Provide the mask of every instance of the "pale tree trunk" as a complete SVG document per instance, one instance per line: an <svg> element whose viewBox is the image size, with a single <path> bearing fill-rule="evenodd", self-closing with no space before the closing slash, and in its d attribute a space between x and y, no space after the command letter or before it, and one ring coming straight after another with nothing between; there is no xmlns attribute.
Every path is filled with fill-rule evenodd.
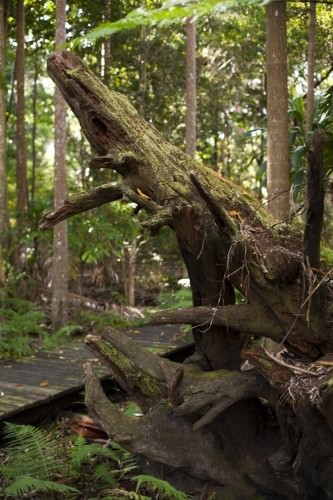
<svg viewBox="0 0 333 500"><path fill-rule="evenodd" d="M137 259L138 250L137 237L134 237L125 249L124 256L124 289L126 304L130 306L135 306L136 275ZM139 114L144 118L145 114L145 101L147 86L147 64L149 48L147 37L147 28L143 26L140 32L140 50L139 73L139 78L138 107Z"/></svg>
<svg viewBox="0 0 333 500"><path fill-rule="evenodd" d="M6 162L6 117L5 94L5 52L6 14L5 3L3 0L0 4L0 286L4 286L5 281L5 277L3 261L3 250L6 246L7 224L7 185Z"/></svg>
<svg viewBox="0 0 333 500"><path fill-rule="evenodd" d="M131 306L135 306L135 278L137 258L137 252L138 250L137 245L137 241L134 237L130 244L125 248L124 263L124 289L126 301L127 305Z"/></svg>
<svg viewBox="0 0 333 500"><path fill-rule="evenodd" d="M102 43L102 61L103 65L102 70L102 75L103 81L106 85L110 84L110 70L112 57L111 42L111 38L109 35ZM103 21L107 22L111 20L111 0L104 0L103 11Z"/></svg>
<svg viewBox="0 0 333 500"><path fill-rule="evenodd" d="M314 71L315 67L316 45L316 3L312 0L310 3L309 14L308 37L308 60L307 83L307 89L306 112L305 122L307 132L311 130L312 115L314 106Z"/></svg>
<svg viewBox="0 0 333 500"><path fill-rule="evenodd" d="M52 288L52 324L54 328L65 325L68 319L68 239L67 223L65 220L54 229L53 238ZM58 88L56 88L55 93L55 162L54 185L54 205L57 207L62 204L66 196L66 168L65 164L66 156L66 104ZM56 9L56 34L55 38L56 50L65 42L66 33L65 29L66 15L66 0L57 0Z"/></svg>
<svg viewBox="0 0 333 500"><path fill-rule="evenodd" d="M196 149L196 21L192 18L188 18L186 25L186 130L185 134L186 148L186 153L193 157L194 157Z"/></svg>
<svg viewBox="0 0 333 500"><path fill-rule="evenodd" d="M267 31L266 54L267 88L267 177L268 207L271 213L280 221L287 220L289 216L289 192L290 188L289 175L288 140L288 112L287 57L286 10L286 1L273 1L267 5Z"/></svg>
<svg viewBox="0 0 333 500"><path fill-rule="evenodd" d="M28 207L28 193L26 147L25 118L25 42L25 19L24 0L17 0L17 40L16 63L17 98L17 144L16 148L17 156L16 162L17 168L16 172L17 220L19 233L21 230L21 226L27 213Z"/></svg>
<svg viewBox="0 0 333 500"><path fill-rule="evenodd" d="M37 50L35 54L34 67L34 72L32 94L32 112L33 116L31 145L32 149L32 153L31 184L31 210L33 210L35 197L36 185L36 177L37 155L36 141L37 131L37 121L38 117L37 106L37 93L38 71L38 66L39 68L38 59L39 54Z"/></svg>

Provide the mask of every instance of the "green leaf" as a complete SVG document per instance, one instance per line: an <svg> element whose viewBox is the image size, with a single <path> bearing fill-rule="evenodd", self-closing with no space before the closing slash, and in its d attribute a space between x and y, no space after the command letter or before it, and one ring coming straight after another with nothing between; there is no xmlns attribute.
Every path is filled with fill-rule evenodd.
<svg viewBox="0 0 333 500"><path fill-rule="evenodd" d="M188 496L184 493L180 491L175 488L167 481L159 479L153 476L145 475L139 475L132 478L137 484L136 489L137 493L144 484L150 490L154 492L162 493L167 496L167 498L175 500L187 500Z"/></svg>
<svg viewBox="0 0 333 500"><path fill-rule="evenodd" d="M198 0L194 2L192 0L178 1L169 1L165 2L160 8L148 10L141 7L132 11L125 17L117 21L102 23L82 37L75 39L72 44L77 45L85 41L94 42L101 38L108 37L123 30L132 30L141 26L151 26L180 23L186 19L192 17L198 18L207 15L216 10L225 10L231 7L259 3L259 0Z"/></svg>
<svg viewBox="0 0 333 500"><path fill-rule="evenodd" d="M12 484L5 488L5 493L6 497L22 497L32 491L41 492L48 492L53 491L62 494L76 494L75 496L81 493L76 488L52 481L28 476L21 476L16 479Z"/></svg>

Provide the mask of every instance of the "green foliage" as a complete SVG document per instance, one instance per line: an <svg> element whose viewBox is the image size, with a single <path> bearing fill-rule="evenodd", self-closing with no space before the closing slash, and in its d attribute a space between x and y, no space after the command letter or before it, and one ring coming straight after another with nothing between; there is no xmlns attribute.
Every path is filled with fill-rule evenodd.
<svg viewBox="0 0 333 500"><path fill-rule="evenodd" d="M34 338L43 336L44 331L43 321L45 320L43 312L39 310L30 302L22 299L16 298L3 297L0 310L0 358L13 358L30 354L33 351L31 343Z"/></svg>
<svg viewBox="0 0 333 500"><path fill-rule="evenodd" d="M87 264L97 264L105 258L110 256L121 257L123 250L123 245L124 241L130 241L138 234L139 226L132 216L132 208L120 202L115 202L110 206L103 206L94 211L94 219L87 218L86 214L73 218L70 222L70 246L74 254L79 256L80 261Z"/></svg>
<svg viewBox="0 0 333 500"><path fill-rule="evenodd" d="M142 415L142 411L138 404L132 401L131 401L127 403L124 410L124 415L129 416L133 416Z"/></svg>
<svg viewBox="0 0 333 500"><path fill-rule="evenodd" d="M30 301L15 297L16 298L9 297L4 293L0 295L0 359L8 359L31 355L37 347L48 350L52 350L59 345L67 342L73 334L82 331L82 327L77 324L69 324L61 328L55 332L49 332L46 326L46 318L44 312L39 309Z"/></svg>
<svg viewBox="0 0 333 500"><path fill-rule="evenodd" d="M325 266L332 267L333 265L333 250L327 246L321 245L320 253L321 257Z"/></svg>
<svg viewBox="0 0 333 500"><path fill-rule="evenodd" d="M137 484L136 489L137 493L143 486L150 492L162 499L163 498L167 500L187 500L189 497L184 493L178 490L171 485L168 481L162 480L152 476L146 475L136 475L133 479Z"/></svg>
<svg viewBox="0 0 333 500"><path fill-rule="evenodd" d="M51 334L44 334L42 341L42 345L43 349L47 350L51 350L62 344L64 344L70 340L73 334L79 333L83 331L82 326L75 324L69 324L63 327L62 327L55 332Z"/></svg>
<svg viewBox="0 0 333 500"><path fill-rule="evenodd" d="M120 313L115 310L104 312L96 312L88 310L81 310L76 312L76 321L86 330L92 331L97 334L102 332L106 327L112 327L117 329L126 328L130 327L137 326L144 323L146 319L138 320L129 320L123 317Z"/></svg>
<svg viewBox="0 0 333 500"><path fill-rule="evenodd" d="M95 443L89 443L82 437L78 437L71 446L65 446L55 435L29 425L21 425L5 423L4 439L9 442L4 451L8 455L6 460L0 465L0 493L5 497L27 495L31 493L44 493L50 491L57 493L66 494L66 498L82 497L81 491L85 491L90 483L98 485L98 489L107 488L116 488L122 478L136 469L136 462L133 455L115 443L111 443L108 448Z"/></svg>
<svg viewBox="0 0 333 500"><path fill-rule="evenodd" d="M305 173L307 166L307 154L309 146L311 142L314 130L321 129L325 131L325 139L323 165L326 178L332 173L333 167L333 87L330 88L316 96L314 109L312 119L312 128L307 137L305 127L305 105L303 96L297 96L292 99L289 106L289 116L292 122L289 133L289 139L291 147L291 178L295 196L296 198L303 191L305 180Z"/></svg>
<svg viewBox="0 0 333 500"><path fill-rule="evenodd" d="M60 483L53 481L38 479L34 477L26 476L20 476L12 483L5 489L5 498L12 498L10 497L21 498L30 493L43 493L52 492L69 495L69 497L73 497L73 494L79 493L77 489L73 487Z"/></svg>
<svg viewBox="0 0 333 500"><path fill-rule="evenodd" d="M158 302L159 307L163 309L174 309L188 307L192 307L192 293L190 288L183 288L175 291L163 292L159 295Z"/></svg>
<svg viewBox="0 0 333 500"><path fill-rule="evenodd" d="M93 41L110 36L121 31L128 30L132 30L141 26L147 26L164 25L182 22L192 16L198 18L217 10L224 11L228 8L241 5L248 5L256 2L253 0L197 0L193 2L192 0L166 0L160 8L148 10L141 7L132 11L125 17L117 21L102 23L83 37L74 41L74 45L86 40Z"/></svg>
<svg viewBox="0 0 333 500"><path fill-rule="evenodd" d="M58 442L48 433L42 430L29 425L19 425L11 423L5 423L5 438L11 442L6 449L8 453L8 460L0 466L0 477L2 477L2 486L5 497L18 496L29 493L34 490L39 492L56 491L54 492L72 494L79 491L75 488L51 480L63 472L64 466L63 458L59 454Z"/></svg>

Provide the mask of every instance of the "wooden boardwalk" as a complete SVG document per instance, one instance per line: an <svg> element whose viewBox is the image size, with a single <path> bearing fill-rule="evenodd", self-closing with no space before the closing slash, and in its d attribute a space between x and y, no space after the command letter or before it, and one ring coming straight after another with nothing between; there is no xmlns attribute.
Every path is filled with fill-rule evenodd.
<svg viewBox="0 0 333 500"><path fill-rule="evenodd" d="M0 421L11 420L26 422L40 420L71 404L79 398L79 393L84 387L82 366L85 361L96 359L86 347L83 340L77 340L51 352L40 352L31 357L15 361L0 361ZM125 332L132 338L147 346L158 348L160 352L165 352L185 343L176 327L169 326L164 327L141 327ZM104 367L97 363L98 372L101 379L112 384L112 381Z"/></svg>

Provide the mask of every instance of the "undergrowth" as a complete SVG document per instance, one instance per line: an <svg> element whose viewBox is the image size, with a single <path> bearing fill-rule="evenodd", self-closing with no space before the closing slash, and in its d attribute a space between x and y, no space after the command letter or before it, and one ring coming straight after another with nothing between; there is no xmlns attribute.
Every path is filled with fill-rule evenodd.
<svg viewBox="0 0 333 500"><path fill-rule="evenodd" d="M71 339L72 335L81 331L81 327L77 324L70 324L63 327L54 332L50 331L46 315L40 308L30 301L19 298L3 297L0 298L0 359L12 359L30 355L38 349L50 350Z"/></svg>
<svg viewBox="0 0 333 500"><path fill-rule="evenodd" d="M159 294L158 301L158 307L164 309L174 309L188 307L192 307L192 293L190 288L183 288L175 291L163 292Z"/></svg>
<svg viewBox="0 0 333 500"><path fill-rule="evenodd" d="M35 304L27 300L15 297L10 297L2 290L0 290L0 359L14 359L30 355L37 350L51 350L71 340L74 335L85 333L101 333L106 327L123 328L137 326L146 320L135 320L124 319L118 311L102 312L94 312L82 310L77 311L73 322L55 331L51 330L50 322L45 312Z"/></svg>
<svg viewBox="0 0 333 500"><path fill-rule="evenodd" d="M133 477L133 473L137 468L136 461L133 455L117 444L113 443L103 446L97 443L89 443L82 437L77 437L74 442L69 439L59 441L59 437L54 433L28 425L21 425L10 423L5 424L4 438L7 444L4 450L4 457L0 466L0 497L5 499L14 498L43 499L51 494L51 498L71 499L86 498L92 500L96 498L100 498L113 500L129 498L133 500L148 500L156 497L162 500L185 500L189 497L182 492L176 489L168 482L149 475L138 475ZM128 487L132 481L133 487Z"/></svg>

